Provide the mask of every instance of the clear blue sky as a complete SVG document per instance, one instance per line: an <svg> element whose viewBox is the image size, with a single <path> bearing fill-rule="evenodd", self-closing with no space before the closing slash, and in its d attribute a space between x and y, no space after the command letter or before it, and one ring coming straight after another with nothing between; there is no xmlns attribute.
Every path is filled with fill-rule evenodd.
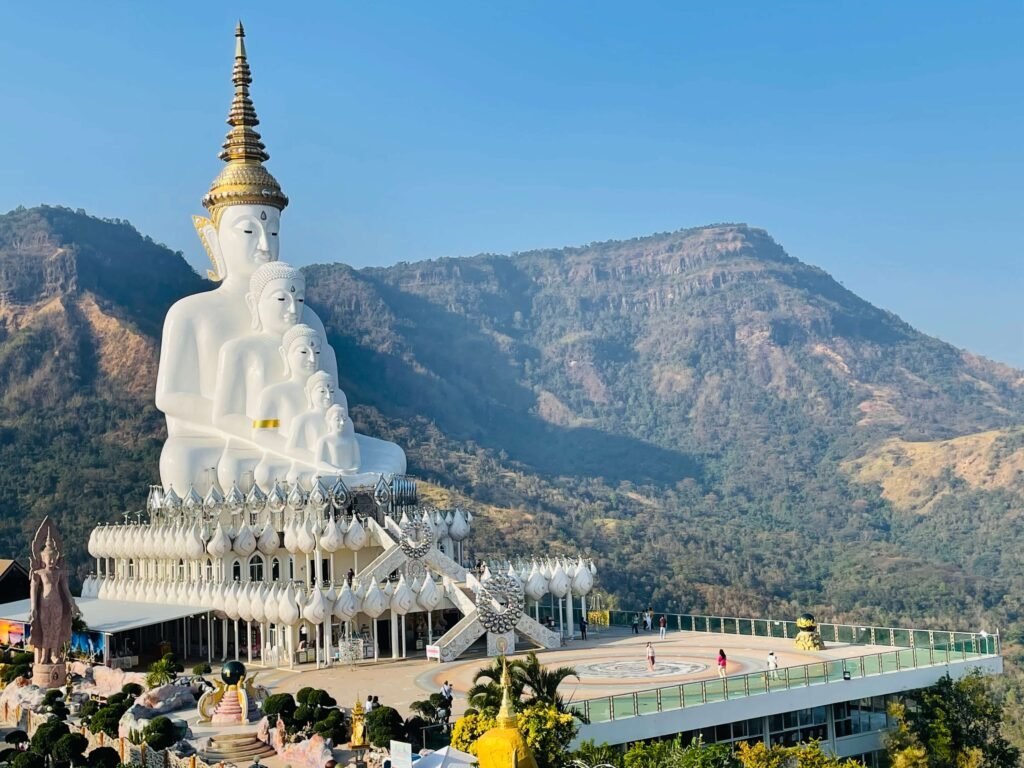
<svg viewBox="0 0 1024 768"><path fill-rule="evenodd" d="M725 221L741 221L765 228L795 257L822 266L863 297L956 344L1024 368L1022 173L1024 166L1024 4L1013 2L684 3L418 2L70 3L7 4L0 27L0 210L45 202L83 208L96 215L125 218L199 265L203 259L189 220L214 174L229 101L233 22L241 15L247 27L254 97L273 170L292 200L282 230L282 256L295 263L341 260L356 266L577 244Z"/></svg>

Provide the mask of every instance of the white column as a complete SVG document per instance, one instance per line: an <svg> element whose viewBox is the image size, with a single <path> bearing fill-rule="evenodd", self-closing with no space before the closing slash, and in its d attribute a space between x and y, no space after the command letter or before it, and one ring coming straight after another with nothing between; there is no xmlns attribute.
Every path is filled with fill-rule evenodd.
<svg viewBox="0 0 1024 768"><path fill-rule="evenodd" d="M401 635L401 654L402 658L406 658L407 654L406 621L406 617L403 613L401 617L401 627L400 631Z"/></svg>
<svg viewBox="0 0 1024 768"><path fill-rule="evenodd" d="M228 657L228 623L226 618L221 620L222 632L222 661L226 661Z"/></svg>
<svg viewBox="0 0 1024 768"><path fill-rule="evenodd" d="M432 611L428 611L427 614L428 641L428 644L433 644L432 633Z"/></svg>
<svg viewBox="0 0 1024 768"><path fill-rule="evenodd" d="M233 621L234 641L235 646L234 657L235 661L239 660L239 620L237 619Z"/></svg>
<svg viewBox="0 0 1024 768"><path fill-rule="evenodd" d="M392 648L392 659L399 659L398 617L393 609L390 613L391 640Z"/></svg>
<svg viewBox="0 0 1024 768"><path fill-rule="evenodd" d="M573 605L571 587L566 594L566 605L568 614L567 621L568 638L571 640L574 636L574 626Z"/></svg>
<svg viewBox="0 0 1024 768"><path fill-rule="evenodd" d="M208 663L212 663L213 658L212 657L212 618L209 610L206 617L207 619L207 651Z"/></svg>
<svg viewBox="0 0 1024 768"><path fill-rule="evenodd" d="M379 661L379 653L378 632L377 619L371 619L373 632L374 654L374 662Z"/></svg>

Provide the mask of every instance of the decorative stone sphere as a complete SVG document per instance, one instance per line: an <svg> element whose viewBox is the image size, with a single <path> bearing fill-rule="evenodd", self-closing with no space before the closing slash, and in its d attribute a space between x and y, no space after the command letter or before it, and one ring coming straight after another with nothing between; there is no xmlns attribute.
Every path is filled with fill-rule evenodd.
<svg viewBox="0 0 1024 768"><path fill-rule="evenodd" d="M816 626L814 616L809 613L804 613L798 618L796 623L799 630L814 632Z"/></svg>
<svg viewBox="0 0 1024 768"><path fill-rule="evenodd" d="M224 664L221 671L221 676L224 682L229 685L238 685L244 678L246 673L246 669L243 663L239 661L233 660Z"/></svg>

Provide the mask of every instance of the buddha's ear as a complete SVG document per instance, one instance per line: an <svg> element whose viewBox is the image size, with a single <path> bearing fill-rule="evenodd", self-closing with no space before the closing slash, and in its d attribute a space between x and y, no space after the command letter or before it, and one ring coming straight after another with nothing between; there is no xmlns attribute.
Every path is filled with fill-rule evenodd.
<svg viewBox="0 0 1024 768"><path fill-rule="evenodd" d="M251 314L251 328L254 330L260 330L261 326L260 320L257 307L257 299L255 295L251 293L247 293L245 297L246 303Z"/></svg>
<svg viewBox="0 0 1024 768"><path fill-rule="evenodd" d="M192 221L203 246L211 262L213 269L207 271L207 277L214 282L220 282L226 277L227 271L220 247L216 228L211 220L205 217L193 215Z"/></svg>

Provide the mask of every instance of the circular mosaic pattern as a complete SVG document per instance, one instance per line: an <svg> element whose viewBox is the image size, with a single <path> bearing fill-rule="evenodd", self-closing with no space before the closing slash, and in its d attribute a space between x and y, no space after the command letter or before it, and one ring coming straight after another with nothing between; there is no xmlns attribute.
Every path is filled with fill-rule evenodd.
<svg viewBox="0 0 1024 768"><path fill-rule="evenodd" d="M401 525L401 532L400 545L403 552L406 556L414 560L420 560L427 554L433 542L434 534L432 526L421 519L414 519Z"/></svg>
<svg viewBox="0 0 1024 768"><path fill-rule="evenodd" d="M649 670L645 660L618 660L574 664L580 679L592 678L623 679L642 677L669 677L693 674L707 669L708 665L696 662L680 661L656 661L654 672Z"/></svg>
<svg viewBox="0 0 1024 768"><path fill-rule="evenodd" d="M523 588L518 579L506 574L495 574L482 583L477 594L476 603L480 622L487 631L497 634L507 633L515 627L522 615L525 603Z"/></svg>

